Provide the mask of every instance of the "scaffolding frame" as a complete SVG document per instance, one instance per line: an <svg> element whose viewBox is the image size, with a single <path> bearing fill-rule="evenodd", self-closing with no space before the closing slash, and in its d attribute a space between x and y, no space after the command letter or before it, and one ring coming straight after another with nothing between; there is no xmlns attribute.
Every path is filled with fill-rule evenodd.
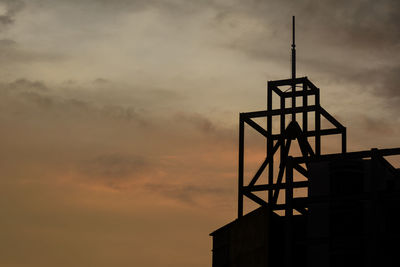
<svg viewBox="0 0 400 267"><path fill-rule="evenodd" d="M284 210L285 234L285 258L284 267L293 266L293 218L295 209L301 215L307 215L309 204L327 201L321 198L299 197L294 197L294 188L305 188L308 193L309 180L310 176L308 170L310 162L350 159L371 159L375 169L377 164L384 166L395 176L400 179L400 174L383 156L400 155L400 148L384 149L379 150L375 148L370 150L354 152L347 152L346 128L324 109L320 106L320 90L306 77L281 80L269 81L267 89L267 110L241 113L239 120L239 154L238 177L238 218L243 217L243 201L245 197L264 207L268 207L271 212L280 210ZM267 145L266 155L264 160L248 184L244 186L244 153L245 125L249 126L265 137ZM321 136L341 135L341 153L331 154L321 154ZM329 197L329 201L334 201L369 199L377 202L377 192L358 194L336 198ZM301 156L295 157L289 155L290 146L293 140L297 140L301 151ZM279 133L273 133L272 122L275 116L280 117ZM280 97L280 109L273 109L273 93ZM309 115L314 111L314 130L309 130L308 123ZM322 128L320 118L324 118L332 124L332 128ZM262 117L267 119L266 129L253 119ZM285 190L284 204L277 204L280 190ZM307 179L301 181L294 181L294 170ZM278 174L274 177L274 158L279 158ZM267 183L257 184L261 176L267 170ZM266 191L266 199L261 198L252 192ZM314 104L310 105L308 101L309 96L314 97ZM296 97L302 100L301 106L296 106ZM289 97L292 106L286 108L286 101ZM302 126L295 120L298 116L302 118ZM291 91L280 89L284 86L290 86ZM286 122L286 115L291 115L291 122ZM315 137L313 147L308 140ZM373 171L373 177L376 181L376 170ZM300 86L301 90L295 90ZM372 259L377 258L373 254Z"/></svg>
<svg viewBox="0 0 400 267"><path fill-rule="evenodd" d="M308 181L293 181L293 168L306 178L308 178L307 163L307 158L315 158L321 156L321 136L332 135L341 135L341 147L342 153L346 153L346 128L324 109L320 106L320 90L306 77L272 81L268 81L267 94L267 110L242 113L240 113L239 124L239 142L238 189L238 217L243 216L243 200L245 196L251 200L262 206L267 206L273 210L286 210L287 202L292 202L294 188L308 188ZM267 148L266 156L263 162L260 166L248 185L244 185L244 150L245 128L246 124L251 127L266 138ZM303 162L293 161L289 154L290 147L292 140L298 140L302 156ZM276 178L274 176L274 158L279 148L280 150L280 157L279 171ZM272 121L274 116L279 116L280 120L279 134L274 133L272 127ZM315 130L309 130L308 124L309 114L315 112L314 120ZM268 170L268 181L264 184L256 184L266 169ZM285 204L277 204L280 189L285 189ZM280 99L280 109L273 109L273 96L274 92ZM252 119L262 117L267 118L267 125L266 129ZM334 127L323 129L321 126L321 116L330 122ZM267 200L262 199L252 192L267 191ZM307 212L305 208L297 207L296 210L304 215ZM307 139L314 136L315 141L313 148ZM302 116L302 128L296 121L297 116ZM302 106L296 106L296 98L301 98L302 102ZM308 99L309 96L314 97L314 104L310 105ZM280 88L284 86L289 86L292 88L291 92ZM291 99L291 107L286 107L286 99ZM291 119L290 123L286 124L286 115L291 115ZM293 213L292 209L285 212ZM300 164L305 163L306 168ZM296 90L299 86L302 90ZM285 183L282 181L285 175Z"/></svg>

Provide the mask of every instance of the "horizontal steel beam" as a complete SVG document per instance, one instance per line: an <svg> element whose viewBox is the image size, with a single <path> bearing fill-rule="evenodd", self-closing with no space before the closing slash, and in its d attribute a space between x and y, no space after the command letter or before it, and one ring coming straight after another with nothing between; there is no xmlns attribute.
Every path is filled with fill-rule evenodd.
<svg viewBox="0 0 400 267"><path fill-rule="evenodd" d="M370 150L366 150L364 151L351 152L343 153L328 154L317 156L319 157L310 157L306 158L302 157L294 157L294 161L297 163L306 163L314 161L327 161L341 159L348 159L367 158L371 158L373 152ZM389 149L380 149L373 153L376 153L381 156L400 155L400 148L393 148Z"/></svg>
<svg viewBox="0 0 400 267"><path fill-rule="evenodd" d="M323 136L325 135L329 135L342 134L344 130L342 129L330 128L332 129L323 129L319 131L319 135ZM303 133L306 137L311 137L316 136L316 131L308 131ZM281 137L281 135L279 134L274 134L270 136L275 140L279 140Z"/></svg>
<svg viewBox="0 0 400 267"><path fill-rule="evenodd" d="M272 81L268 81L268 86L276 86L291 85L296 84L307 83L308 80L307 77L299 77L301 78L290 79L276 80Z"/></svg>
<svg viewBox="0 0 400 267"><path fill-rule="evenodd" d="M283 97L288 98L295 96L295 97L304 96L313 95L317 94L317 91L312 89L310 90L305 90L307 91L302 90L293 92L289 91L287 92L283 92L282 95Z"/></svg>
<svg viewBox="0 0 400 267"><path fill-rule="evenodd" d="M305 112L316 111L318 106L312 105L304 107L287 108L283 109L266 110L241 113L239 114L247 118L253 118L269 116L275 116L285 114L300 113Z"/></svg>
<svg viewBox="0 0 400 267"><path fill-rule="evenodd" d="M265 191L278 189L282 189L286 188L286 183L281 183L279 184L267 184L248 186L244 186L243 190L246 191L254 192L255 191ZM297 181L292 183L293 188L297 188L308 187L309 183L308 181Z"/></svg>

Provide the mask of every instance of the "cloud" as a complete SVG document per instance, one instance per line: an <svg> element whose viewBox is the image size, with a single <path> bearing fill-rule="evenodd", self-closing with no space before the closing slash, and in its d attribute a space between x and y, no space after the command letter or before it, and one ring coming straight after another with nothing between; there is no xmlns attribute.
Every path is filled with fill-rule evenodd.
<svg viewBox="0 0 400 267"><path fill-rule="evenodd" d="M67 1L64 1L64 3L82 8L92 9L94 11L102 11L107 13L114 12L140 12L147 9L155 9L165 11L169 11L174 14L178 13L182 15L185 13L191 13L198 10L199 8L203 8L209 6L213 6L216 1L209 0L200 2L196 1L174 0L162 1L164 0L149 0L145 1L141 0L119 0L115 1L103 0L87 0L83 2L78 0L71 0Z"/></svg>
<svg viewBox="0 0 400 267"><path fill-rule="evenodd" d="M106 186L118 190L123 190L126 185L131 181L134 181L140 178L149 171L149 168L157 168L156 164L149 161L140 155L134 155L128 154L126 155L114 153L112 154L103 154L87 160L83 160L79 162L77 167L79 172L90 179L87 180L88 184L93 183L98 184L102 183Z"/></svg>
<svg viewBox="0 0 400 267"><path fill-rule="evenodd" d="M316 1L312 0L304 1L277 1L273 0L261 1L253 0L245 3L238 1L230 1L231 5L216 10L216 14L213 25L228 37L223 40L224 47L247 55L251 60L265 62L274 62L276 68L284 67L289 70L290 58L291 28L291 16L296 14L297 62L299 75L304 75L318 77L320 81L343 81L347 83L357 84L360 89L373 86L376 94L383 98L397 97L399 90L395 89L399 86L398 63L399 57L397 52L400 46L400 23L397 17L397 12L400 8L400 2L392 0L377 1Z"/></svg>
<svg viewBox="0 0 400 267"><path fill-rule="evenodd" d="M216 128L216 126L210 120L199 114L191 114L180 112L175 115L175 119L182 121L183 123L187 123L194 126L198 129L206 133L214 132Z"/></svg>
<svg viewBox="0 0 400 267"><path fill-rule="evenodd" d="M376 135L377 137L380 136L384 136L388 137L396 134L397 130L397 128L391 123L385 120L377 119L369 117L361 117L361 123L363 124L363 128L371 133Z"/></svg>
<svg viewBox="0 0 400 267"><path fill-rule="evenodd" d="M0 57L4 78L0 85L0 130L1 201L5 219L0 222L6 236L1 252L0 265L59 266L160 266L167 263L172 266L203 266L209 262L209 240L207 234L234 216L237 181L237 113L265 107L264 80L277 76L284 78L289 65L291 15L297 15L299 72L317 76L317 85L331 85L322 95L322 100L331 104L328 110L348 121L349 145L353 148L368 149L372 139L375 146L393 146L398 140L397 107L393 106L392 120L386 118L382 106L397 98L397 54L398 36L397 3L389 1L374 3L370 1L256 1L222 0L214 1L152 0L148 1L64 0L26 0L25 9L8 14L10 20L0 26L4 35L0 41ZM251 178L265 155L265 140L246 129L246 179ZM350 115L357 103L361 113ZM383 88L380 99L376 97L377 88ZM48 251L52 257L42 257L41 251ZM191 257L175 257L177 251ZM193 248L192 240L198 240L199 247Z"/></svg>
<svg viewBox="0 0 400 267"><path fill-rule="evenodd" d="M20 0L1 0L0 3L0 31L4 29L7 26L13 23L15 19L16 14L23 9L24 5L24 2Z"/></svg>
<svg viewBox="0 0 400 267"><path fill-rule="evenodd" d="M135 122L143 126L147 123L137 112L133 106L123 106L118 103L114 104L109 101L104 103L102 98L97 97L97 90L90 92L91 96L84 100L84 94L80 94L82 88L76 89L71 91L71 87L67 90L50 88L43 82L39 81L32 81L25 79L20 79L9 83L0 83L0 92L3 98L0 103L6 109L18 109L18 114L32 116L38 119L38 115L45 116L41 118L62 118L70 120L74 119L78 121L84 118L98 119L102 117L110 119Z"/></svg>
<svg viewBox="0 0 400 267"><path fill-rule="evenodd" d="M331 47L339 44L351 46L357 49L383 48L387 49L399 44L400 34L398 30L400 23L397 18L397 14L400 4L396 0L374 1L365 1L361 0L353 1L317 1L313 0L303 1L279 1L275 0L259 1L255 0L244 3L237 1L231 1L234 3L218 11L215 21L221 25L228 26L233 31L243 25L252 26L256 29L251 29L237 40L241 42L243 50L253 51L263 47L268 50L269 46L263 46L253 42L256 38L264 44L277 38L290 40L291 16L296 14L297 20L297 33L301 43L311 43L305 40L317 41L322 45L327 43ZM259 56L268 55L267 51L260 50Z"/></svg>
<svg viewBox="0 0 400 267"><path fill-rule="evenodd" d="M0 39L0 64L3 68L3 72L8 69L11 69L13 75L18 74L19 68L10 68L13 66L23 66L29 63L39 63L60 62L65 61L66 57L54 52L42 51L35 51L29 48L23 47L15 41L11 39Z"/></svg>
<svg viewBox="0 0 400 267"><path fill-rule="evenodd" d="M107 99L100 96L103 83L87 89L76 83L69 84L67 88L60 86L49 85L43 82L20 79L13 82L0 84L0 121L5 129L0 135L0 143L3 143L3 153L9 153L9 160L27 165L45 166L47 162L52 161L51 173L55 173L59 170L71 178L64 178L89 187L96 185L117 190L131 190L135 186L140 186L150 181L161 182L168 177L173 182L179 182L190 174L195 179L204 175L211 176L226 175L228 164L222 155L230 153L235 140L230 128L219 125L201 114L174 110L164 114L157 111L155 102L151 112L135 107L136 102L126 105L111 98ZM120 91L117 86L113 90L113 95L126 94L124 90ZM201 163L210 166L205 170L198 169ZM193 175L193 170L198 170L199 174ZM147 94L159 93L149 90ZM109 81L107 86L114 86ZM41 151L37 156L35 151Z"/></svg>
<svg viewBox="0 0 400 267"><path fill-rule="evenodd" d="M210 200L210 198L216 201L215 198L219 198L221 199L225 198L229 198L229 195L233 193L229 188L211 185L207 186L184 184L149 184L151 183L145 185L145 187L149 192L154 193L158 193L168 198L170 198L179 202L186 205L198 205L202 202L204 202L204 199Z"/></svg>
<svg viewBox="0 0 400 267"><path fill-rule="evenodd" d="M358 73L349 77L349 80L352 79L365 86L373 89L373 91L377 96L381 96L386 97L390 100L393 100L393 98L399 99L400 95L400 65L388 66L378 66L372 65L369 70L367 70L361 73Z"/></svg>

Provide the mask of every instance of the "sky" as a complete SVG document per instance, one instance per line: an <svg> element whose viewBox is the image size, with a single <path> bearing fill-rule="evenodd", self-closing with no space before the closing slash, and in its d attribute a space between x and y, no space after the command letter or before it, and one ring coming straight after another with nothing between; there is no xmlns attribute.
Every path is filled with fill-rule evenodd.
<svg viewBox="0 0 400 267"><path fill-rule="evenodd" d="M373 1L369 0L339 1L317 0L292 1L286 0L146 0L0 0L0 211L0 267L46 267L161 266L190 267L211 266L211 232L236 218L238 113L266 109L266 81L290 78L291 16L296 15L297 76L306 76L321 89L321 105L347 127L349 151L400 146L400 89L400 21L398 17L400 2L396 0ZM263 140L251 135L246 143L248 166L256 167L265 152ZM322 144L328 151L333 145L329 141Z"/></svg>

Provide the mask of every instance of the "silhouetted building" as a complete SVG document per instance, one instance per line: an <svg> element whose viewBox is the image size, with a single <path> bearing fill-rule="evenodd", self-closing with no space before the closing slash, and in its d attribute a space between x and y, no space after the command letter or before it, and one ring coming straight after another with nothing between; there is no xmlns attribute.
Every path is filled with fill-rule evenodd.
<svg viewBox="0 0 400 267"><path fill-rule="evenodd" d="M320 105L320 90L307 77L295 78L295 47L293 39L292 52L292 79L268 81L267 110L241 113L239 121L238 211L238 219L211 233L213 240L213 250L212 263L213 267L246 267L305 266L309 267L400 266L398 252L400 248L400 173L383 157L400 154L400 148L346 152L346 128L324 109ZM245 124L266 138L267 147L265 159L253 177L244 177L244 138ZM321 154L321 136L337 135L341 138L340 154ZM260 208L243 215L243 201L245 197L258 204ZM301 156L291 156L290 149L294 142L298 143ZM273 109L273 93L279 97L279 109ZM267 118L266 128L256 122L255 118ZM304 190L306 196L297 195L295 190ZM272 125L275 118L279 123L278 130ZM331 125L321 126L321 119L326 120ZM264 197L259 197L262 191Z"/></svg>
<svg viewBox="0 0 400 267"><path fill-rule="evenodd" d="M309 164L309 178L308 197L300 198L293 198L294 206L307 206L307 212L303 214L293 215L291 223L291 237L287 239L287 218L280 216L266 205L255 210L222 227L211 234L213 238L213 267L245 267L285 266L284 262L292 258L290 266L303 266L312 267L329 266L333 267L376 266L400 266L398 251L400 242L400 183L399 170L394 169L380 154L379 150L359 152L342 155L328 155L327 159L315 160ZM382 150L383 154L392 153L392 150ZM288 248L291 255L287 255ZM361 159L365 157L370 159Z"/></svg>

